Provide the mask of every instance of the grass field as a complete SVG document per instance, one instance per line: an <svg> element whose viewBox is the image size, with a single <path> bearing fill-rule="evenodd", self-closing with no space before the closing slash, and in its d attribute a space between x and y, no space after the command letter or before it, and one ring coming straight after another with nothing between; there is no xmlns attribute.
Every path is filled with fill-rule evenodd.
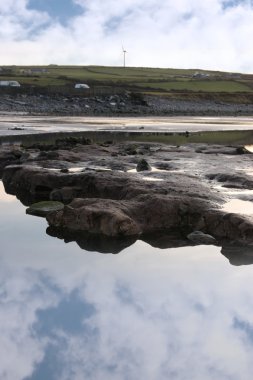
<svg viewBox="0 0 253 380"><path fill-rule="evenodd" d="M215 92L251 92L252 90L248 85L241 83L233 81L212 80L204 81L199 81L189 80L187 81L177 81L153 83L148 84L146 83L137 83L138 86L147 88L147 86L152 89L166 90L169 91L173 90L192 91Z"/></svg>
<svg viewBox="0 0 253 380"><path fill-rule="evenodd" d="M101 86L119 88L136 91L155 94L165 94L172 91L185 92L215 92L238 93L242 92L247 93L253 93L253 75L248 75L219 72L215 71L172 69L132 67L125 68L121 67L87 66L64 66L50 65L48 66L40 66L20 67L16 66L6 67L2 67L2 71L0 71L0 80L18 80L22 86L44 87L51 86L74 86L75 83L86 83L91 86ZM45 72L41 72L44 68Z"/></svg>

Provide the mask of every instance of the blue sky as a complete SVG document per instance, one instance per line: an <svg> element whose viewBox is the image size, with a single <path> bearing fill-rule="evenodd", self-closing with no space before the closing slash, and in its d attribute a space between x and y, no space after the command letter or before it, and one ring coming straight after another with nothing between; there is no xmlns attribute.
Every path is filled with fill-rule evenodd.
<svg viewBox="0 0 253 380"><path fill-rule="evenodd" d="M123 0L8 0L0 0L0 39L1 49L5 52L1 56L1 64L75 64L122 65L122 43L128 52L127 57L127 65L138 66L193 68L200 68L232 71L253 72L253 58L251 54L252 48L251 44L253 33L253 4L251 0Z"/></svg>
<svg viewBox="0 0 253 380"><path fill-rule="evenodd" d="M50 17L55 20L65 25L69 20L83 12L82 7L70 0L28 0L28 9L32 9L43 12L47 12Z"/></svg>

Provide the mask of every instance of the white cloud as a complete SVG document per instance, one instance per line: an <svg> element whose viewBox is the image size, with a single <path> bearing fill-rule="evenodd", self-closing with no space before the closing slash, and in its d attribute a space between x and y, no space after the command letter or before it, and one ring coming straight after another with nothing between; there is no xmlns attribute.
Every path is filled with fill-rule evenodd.
<svg viewBox="0 0 253 380"><path fill-rule="evenodd" d="M0 41L4 43L4 42L8 42L12 47L12 43L15 41L25 40L29 38L34 29L36 30L46 24L50 19L46 13L42 13L34 10L29 10L26 8L27 2L26 0L14 0L6 1L0 0Z"/></svg>
<svg viewBox="0 0 253 380"><path fill-rule="evenodd" d="M79 16L69 20L67 25L63 26L51 19L47 14L27 9L27 0L13 0L8 2L0 0L0 41L2 49L5 53L2 57L2 64L47 64L52 62L61 64L85 64L122 65L122 59L121 48L122 42L128 51L127 60L129 66L194 67L227 70L234 71L253 71L253 61L250 55L253 30L253 9L248 2L243 2L231 7L224 7L224 3L220 0L177 0L121 0L74 0L83 7L83 12Z"/></svg>
<svg viewBox="0 0 253 380"><path fill-rule="evenodd" d="M104 379L171 379L175 380L192 379L196 380L211 379L251 380L253 367L252 358L253 349L252 342L245 332L234 326L234 318L252 327L252 267L237 268L230 266L217 247L201 247L173 249L161 252L140 241L119 255L104 255L82 251L75 243L65 244L61 241L44 235L46 225L45 220L25 215L23 206L9 203L8 210L1 208L2 217L0 221L1 243L0 268L1 287L0 296L0 323L1 349L0 378L4 380L19 380L27 378L33 373L35 379L36 369L46 356L48 344L52 343L63 372L50 376L61 380ZM63 314L50 325L43 318L43 311L54 317L54 310L73 293L78 294L80 304L93 306L94 312L86 318L80 313L81 323L77 333L72 333L60 320L67 316ZM69 322L76 322L76 312L68 314ZM38 323L45 327L44 333L36 327Z"/></svg>

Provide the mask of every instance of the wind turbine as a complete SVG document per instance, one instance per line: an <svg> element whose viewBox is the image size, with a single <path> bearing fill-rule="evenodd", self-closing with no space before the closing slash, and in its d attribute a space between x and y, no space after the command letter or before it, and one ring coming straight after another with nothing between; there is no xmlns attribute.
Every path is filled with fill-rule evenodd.
<svg viewBox="0 0 253 380"><path fill-rule="evenodd" d="M124 69L126 66L126 54L127 52L124 48L122 44L123 58L123 65Z"/></svg>

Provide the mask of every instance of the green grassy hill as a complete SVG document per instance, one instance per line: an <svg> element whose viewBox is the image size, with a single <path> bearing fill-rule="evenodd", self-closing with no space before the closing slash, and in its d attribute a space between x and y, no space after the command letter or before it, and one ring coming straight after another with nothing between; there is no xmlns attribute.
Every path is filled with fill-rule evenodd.
<svg viewBox="0 0 253 380"><path fill-rule="evenodd" d="M6 67L2 67L0 73L0 80L18 80L22 86L44 87L49 86L68 86L73 88L75 83L86 83L93 87L123 88L127 90L147 93L168 95L174 93L253 93L253 75L212 71L196 70L150 68L120 67L84 66L66 66L51 65L47 66L40 66L20 67L16 66Z"/></svg>

